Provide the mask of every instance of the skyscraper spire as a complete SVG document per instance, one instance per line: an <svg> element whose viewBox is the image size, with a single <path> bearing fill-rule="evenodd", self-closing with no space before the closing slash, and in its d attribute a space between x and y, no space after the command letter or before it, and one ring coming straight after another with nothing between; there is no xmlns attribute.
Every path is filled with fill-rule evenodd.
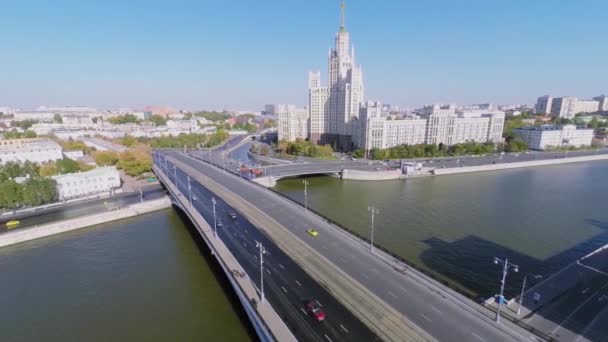
<svg viewBox="0 0 608 342"><path fill-rule="evenodd" d="M342 1L340 6L341 10L341 20L340 31L344 31L345 29L345 3L346 2Z"/></svg>

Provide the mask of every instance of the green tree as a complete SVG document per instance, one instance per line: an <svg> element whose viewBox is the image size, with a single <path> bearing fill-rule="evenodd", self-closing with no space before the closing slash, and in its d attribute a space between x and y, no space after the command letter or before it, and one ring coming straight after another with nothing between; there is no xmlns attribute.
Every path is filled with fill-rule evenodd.
<svg viewBox="0 0 608 342"><path fill-rule="evenodd" d="M137 139L132 136L128 135L127 135L120 140L120 144L130 147L137 143L138 142Z"/></svg>
<svg viewBox="0 0 608 342"><path fill-rule="evenodd" d="M138 176L142 174L151 170L152 166L152 160L151 156L149 152L142 149L131 149L124 152L119 155L119 160L117 164L119 168L125 171L129 175L134 176Z"/></svg>
<svg viewBox="0 0 608 342"><path fill-rule="evenodd" d="M24 182L22 186L22 203L25 205L36 206L51 202L55 199L56 193L56 184L55 180L48 178L30 178Z"/></svg>
<svg viewBox="0 0 608 342"><path fill-rule="evenodd" d="M149 120L152 122L157 126L162 126L166 125L167 121L163 116L157 115L152 115Z"/></svg>
<svg viewBox="0 0 608 342"><path fill-rule="evenodd" d="M514 138L507 142L505 149L508 152L518 152L525 151L529 148L526 142L519 138Z"/></svg>
<svg viewBox="0 0 608 342"><path fill-rule="evenodd" d="M0 206L6 208L13 209L18 207L22 202L22 186L13 180L8 180L0 183Z"/></svg>
<svg viewBox="0 0 608 342"><path fill-rule="evenodd" d="M55 162L58 174L65 174L74 173L80 171L80 168L77 162L69 158L65 157L62 159L58 160Z"/></svg>
<svg viewBox="0 0 608 342"><path fill-rule="evenodd" d="M110 166L114 165L118 162L119 158L117 153L112 151L98 151L93 154L96 163L100 166Z"/></svg>
<svg viewBox="0 0 608 342"><path fill-rule="evenodd" d="M53 122L57 123L62 124L63 122L62 118L60 114L55 114L53 118Z"/></svg>
<svg viewBox="0 0 608 342"><path fill-rule="evenodd" d="M32 127L34 123L35 124L39 122L35 120L23 120L21 121L13 121L12 124L13 127L18 127L24 130L26 130Z"/></svg>
<svg viewBox="0 0 608 342"><path fill-rule="evenodd" d="M55 162L48 162L41 165L39 171L39 175L42 177L48 177L53 176L58 174L57 167Z"/></svg>
<svg viewBox="0 0 608 342"><path fill-rule="evenodd" d="M113 124L118 124L135 123L139 123L140 121L135 115L131 114L123 114L125 115L121 115L111 118L109 118L108 121Z"/></svg>
<svg viewBox="0 0 608 342"><path fill-rule="evenodd" d="M266 156L270 154L271 150L269 146L265 144L260 148L260 152L259 153L264 156Z"/></svg>

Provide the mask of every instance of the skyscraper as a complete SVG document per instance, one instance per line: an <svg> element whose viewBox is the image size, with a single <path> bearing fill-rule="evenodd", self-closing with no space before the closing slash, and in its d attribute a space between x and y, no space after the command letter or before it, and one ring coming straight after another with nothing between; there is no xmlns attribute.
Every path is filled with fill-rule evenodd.
<svg viewBox="0 0 608 342"><path fill-rule="evenodd" d="M335 47L329 51L328 62L328 87L321 87L320 72L309 72L309 81L310 140L319 144L329 144L336 149L343 150L350 150L359 144L359 121L359 109L364 100L364 88L361 67L355 64L355 57L354 48L351 47L349 34L345 28L345 6L343 1L341 7L341 24L335 38Z"/></svg>

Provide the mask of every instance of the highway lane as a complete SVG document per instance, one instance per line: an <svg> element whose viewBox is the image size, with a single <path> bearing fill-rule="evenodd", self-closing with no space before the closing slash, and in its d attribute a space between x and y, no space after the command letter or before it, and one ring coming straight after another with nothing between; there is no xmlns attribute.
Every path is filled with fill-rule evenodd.
<svg viewBox="0 0 608 342"><path fill-rule="evenodd" d="M139 191L132 193L122 193L111 197L96 199L67 203L63 205L25 213L0 219L0 233L7 231L13 231L43 224L92 214L114 209L138 202L141 200ZM144 188L143 194L144 200L156 199L165 196L165 191L160 186L156 185ZM5 222L15 219L21 221L17 227L10 229L6 229Z"/></svg>
<svg viewBox="0 0 608 342"><path fill-rule="evenodd" d="M261 242L269 253L264 256L264 282L266 298L285 321L297 337L302 340L323 341L374 341L378 338L308 275L259 230L240 215L234 220L227 215L232 208L220 198L196 182L191 181L194 206L212 226L214 221L211 198L216 197L216 215L218 222L223 222L217 230L218 237L228 246L259 290L260 278L259 251L255 245L256 240ZM309 300L315 300L322 304L327 316L326 320L321 323L315 322L305 309L305 303ZM188 192L187 175L178 168L172 173L172 165L169 161L168 166L169 170L168 175L171 181L177 178L179 190L187 196Z"/></svg>
<svg viewBox="0 0 608 342"><path fill-rule="evenodd" d="M390 265L381 259L372 255L367 245L336 227L327 223L316 215L307 215L301 207L270 191L266 191L255 185L232 176L199 160L195 160L180 153L171 153L172 156L194 167L215 181L258 207L262 211L272 217L315 250L338 266L353 278L440 341L463 340L506 341L517 340L514 336L522 337L516 334L512 335L496 327L492 320L464 304L441 293L437 293L436 289L420 282L412 277L397 271ZM321 232L317 239L310 239L305 230L310 227L314 227Z"/></svg>

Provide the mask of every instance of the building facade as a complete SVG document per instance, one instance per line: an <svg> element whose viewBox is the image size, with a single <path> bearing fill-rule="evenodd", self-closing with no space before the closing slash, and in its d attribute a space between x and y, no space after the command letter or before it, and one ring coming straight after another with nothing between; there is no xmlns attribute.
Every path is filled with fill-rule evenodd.
<svg viewBox="0 0 608 342"><path fill-rule="evenodd" d="M592 100L580 100L575 97L561 97L553 98L548 95L537 98L536 110L537 114L549 114L554 117L565 118L569 119L580 113L593 113L602 110L603 104L601 97L597 97Z"/></svg>
<svg viewBox="0 0 608 342"><path fill-rule="evenodd" d="M541 126L529 126L520 128L513 131L515 135L519 137L527 143L530 149L539 150L544 150L553 148L568 147L582 147L591 145L594 133L594 129L578 128L574 125L566 125L562 126L550 125L543 125Z"/></svg>
<svg viewBox="0 0 608 342"><path fill-rule="evenodd" d="M101 167L85 172L74 173L54 176L52 178L56 181L58 200L64 200L102 194L110 194L121 186L121 182L119 172L113 165L109 167Z"/></svg>
<svg viewBox="0 0 608 342"><path fill-rule="evenodd" d="M307 108L298 108L294 105L288 104L289 105L278 104L274 106L274 111L278 118L278 140L294 141L297 139L307 139L309 135L309 114Z"/></svg>
<svg viewBox="0 0 608 342"><path fill-rule="evenodd" d="M8 162L15 162L22 163L28 161L38 163L43 163L58 160L63 158L62 149L60 145L50 139L42 138L34 138L32 139L8 139L0 140L0 165L4 165Z"/></svg>
<svg viewBox="0 0 608 342"><path fill-rule="evenodd" d="M598 101L598 111L604 112L608 112L608 96L604 95L602 95L600 96L592 98L596 101Z"/></svg>
<svg viewBox="0 0 608 342"><path fill-rule="evenodd" d="M553 97L549 95L545 95L538 98L537 97L537 102L535 108L535 110L536 114L540 114L544 115L549 114L551 113Z"/></svg>
<svg viewBox="0 0 608 342"><path fill-rule="evenodd" d="M356 65L354 48L351 48L349 33L345 30L344 17L344 4L341 4L341 24L335 39L335 47L329 50L328 61L328 83L327 87L321 86L320 72L309 72L309 96L310 126L309 131L311 141L320 144L329 144L339 150L350 150L359 144L359 109L364 97L364 88L361 67Z"/></svg>

